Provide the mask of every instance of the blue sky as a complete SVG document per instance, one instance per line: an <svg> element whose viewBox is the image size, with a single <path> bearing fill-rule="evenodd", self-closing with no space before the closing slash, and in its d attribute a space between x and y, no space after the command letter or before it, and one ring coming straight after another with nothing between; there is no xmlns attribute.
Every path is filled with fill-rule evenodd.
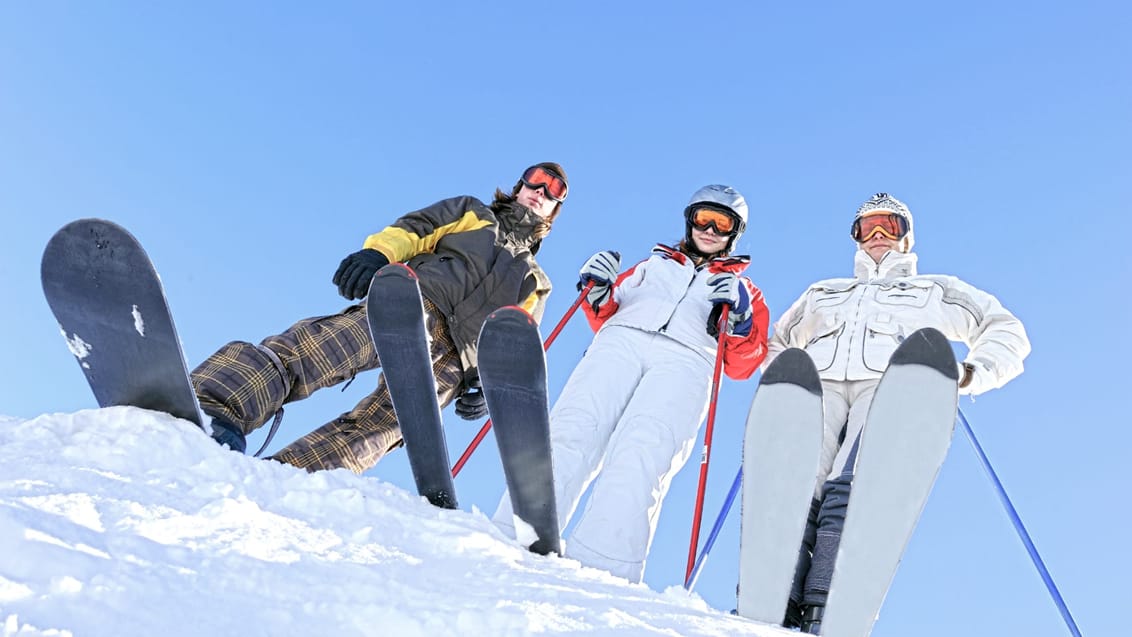
<svg viewBox="0 0 1132 637"><path fill-rule="evenodd" d="M76 217L101 216L128 226L147 247L165 283L191 367L229 340L258 340L306 317L335 312L346 305L329 281L341 258L398 215L452 195L489 196L534 161L562 162L573 186L562 217L538 256L557 286L546 314L552 325L572 301L577 268L594 250L617 249L628 263L645 257L653 243L678 239L687 196L706 183L736 186L751 203L751 222L738 250L753 257L748 273L766 295L774 319L814 280L851 273L850 220L858 203L881 189L904 200L914 213L921 272L953 274L995 295L1025 322L1034 345L1025 374L1004 389L961 403L1086 635L1118 634L1113 602L1127 593L1129 514L1107 495L1124 477L1127 417L1119 379L1132 352L1127 340L1132 128L1130 8L1118 2L992 4L961 1L928 7L894 2L819 7L707 2L679 7L588 2L535 6L525 3L337 3L328 8L301 3L7 3L0 7L0 211L6 242L1 254L0 414L22 417L93 407L93 400L43 301L38 279L40 254L51 232ZM1067 632L967 443L957 436L873 635L1063 635ZM694 461L677 477L665 506L645 581L655 589L679 584L683 576L698 469ZM722 386L704 522L709 528L737 468L742 427L755 387L755 380ZM275 449L354 405L377 381L373 372L341 392L332 389L288 409ZM462 508L493 512L503 483L493 440L487 440L457 481ZM696 590L721 610L733 607L738 520L733 513ZM556 394L592 337L579 316L549 352L551 393ZM411 489L405 454L398 451L369 473ZM480 427L447 412L448 437L455 459Z"/></svg>

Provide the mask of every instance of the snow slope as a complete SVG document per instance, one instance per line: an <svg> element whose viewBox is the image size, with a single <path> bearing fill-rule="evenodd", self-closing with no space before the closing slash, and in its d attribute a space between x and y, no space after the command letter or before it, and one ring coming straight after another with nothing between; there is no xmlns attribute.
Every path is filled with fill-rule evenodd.
<svg viewBox="0 0 1132 637"><path fill-rule="evenodd" d="M2 635L148 636L251 635L569 635L769 636L795 634L724 614L677 587L659 593L561 558L535 556L503 537L480 511L443 511L392 485L341 470L311 474L285 465L235 454L217 446L191 424L159 413L121 407L40 416L27 421L0 415L0 623Z"/></svg>

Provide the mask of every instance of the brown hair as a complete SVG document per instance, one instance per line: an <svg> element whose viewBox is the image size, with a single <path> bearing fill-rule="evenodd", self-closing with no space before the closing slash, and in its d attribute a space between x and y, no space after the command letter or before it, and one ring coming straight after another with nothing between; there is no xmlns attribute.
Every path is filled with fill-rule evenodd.
<svg viewBox="0 0 1132 637"><path fill-rule="evenodd" d="M549 217L545 219L533 233L536 239L540 240L548 235L553 224L560 212L563 202L557 202ZM523 184L521 178L514 185L509 195L500 189L496 188L492 208L498 207L496 206L513 203ZM555 173L568 183L568 178L564 170L559 164L552 162L542 162L531 166L545 168Z"/></svg>
<svg viewBox="0 0 1132 637"><path fill-rule="evenodd" d="M712 255L707 255L699 251L690 239L682 239L676 246L677 250L692 259L693 263L698 266L716 257L727 256L728 252L724 250Z"/></svg>

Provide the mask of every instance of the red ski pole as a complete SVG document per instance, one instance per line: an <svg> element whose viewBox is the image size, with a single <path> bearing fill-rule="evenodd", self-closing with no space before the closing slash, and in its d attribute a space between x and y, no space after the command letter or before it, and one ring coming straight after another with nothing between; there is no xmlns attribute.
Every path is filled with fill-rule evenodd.
<svg viewBox="0 0 1132 637"><path fill-rule="evenodd" d="M580 306L595 283L591 280L587 282L576 299L544 342L544 351L548 350L566 324ZM457 475L492 427L492 422L489 418L485 423L465 451L453 466L452 471L453 478Z"/></svg>
<svg viewBox="0 0 1132 637"><path fill-rule="evenodd" d="M698 538L702 515L707 475L710 458L711 444L724 355L723 351L727 333L726 329L730 305L724 304L721 313L719 334L716 359L705 434L704 446L702 454L699 479L688 559L685 578L685 588L689 588L689 582L694 567L698 545Z"/></svg>

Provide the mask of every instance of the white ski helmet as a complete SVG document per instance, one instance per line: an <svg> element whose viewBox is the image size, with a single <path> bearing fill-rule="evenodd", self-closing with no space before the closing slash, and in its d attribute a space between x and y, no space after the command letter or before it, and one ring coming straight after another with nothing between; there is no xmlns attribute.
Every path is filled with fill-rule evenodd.
<svg viewBox="0 0 1132 637"><path fill-rule="evenodd" d="M744 232L748 218L748 207L744 197L736 189L725 185L714 184L702 187L693 194L685 210L686 232L685 240L688 246L693 247L691 215L697 204L708 204L726 209L738 220L738 226L724 250L725 254L730 253L735 243Z"/></svg>
<svg viewBox="0 0 1132 637"><path fill-rule="evenodd" d="M874 194L857 209L853 224L862 217L877 211L889 212L903 217L908 227L908 231L900 244L900 250L905 253L910 252L914 244L913 223L913 218L908 207L901 201L887 193L882 192Z"/></svg>

